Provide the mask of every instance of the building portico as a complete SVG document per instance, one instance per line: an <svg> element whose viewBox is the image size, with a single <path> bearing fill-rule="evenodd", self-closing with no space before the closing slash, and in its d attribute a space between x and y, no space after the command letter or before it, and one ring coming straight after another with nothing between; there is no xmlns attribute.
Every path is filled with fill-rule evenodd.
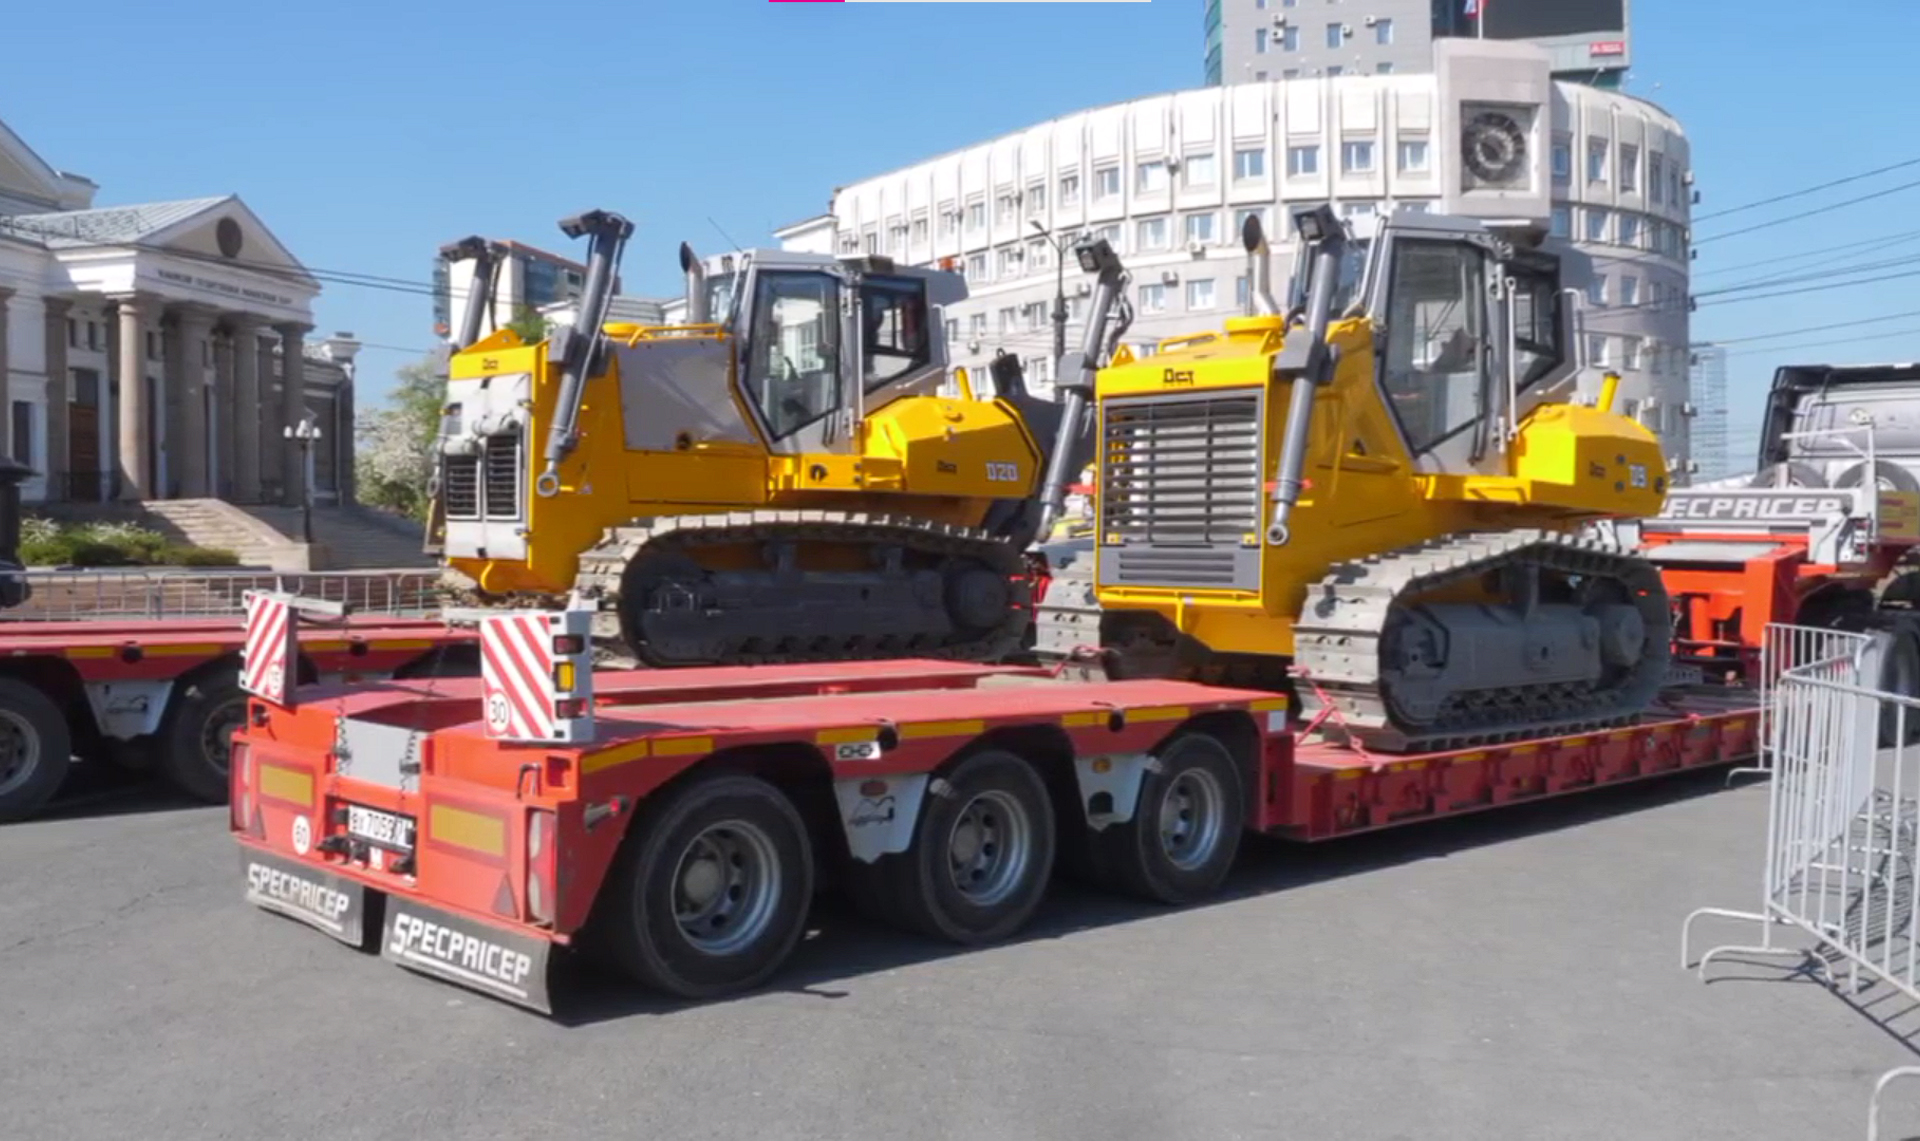
<svg viewBox="0 0 1920 1141"><path fill-rule="evenodd" d="M285 431L312 415L323 433L315 461L317 499L350 498L351 446L351 341L308 346L319 284L237 196L96 208L92 183L50 168L0 123L0 447L35 470L22 492L29 501L103 501L215 496L241 502L298 503L304 493L302 456Z"/></svg>

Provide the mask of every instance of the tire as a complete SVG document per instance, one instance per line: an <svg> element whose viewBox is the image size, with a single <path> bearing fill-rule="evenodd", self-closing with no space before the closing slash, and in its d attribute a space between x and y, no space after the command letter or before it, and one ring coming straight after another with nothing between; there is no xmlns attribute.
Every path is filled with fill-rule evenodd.
<svg viewBox="0 0 1920 1141"><path fill-rule="evenodd" d="M0 677L0 823L31 818L55 795L72 767L72 737L61 709L39 689L16 679Z"/></svg>
<svg viewBox="0 0 1920 1141"><path fill-rule="evenodd" d="M247 695L239 686L237 669L210 671L189 683L178 693L161 726L158 736L158 764L169 781L186 794L209 805L226 803L230 795L231 734L245 723Z"/></svg>
<svg viewBox="0 0 1920 1141"><path fill-rule="evenodd" d="M1057 822L1044 781L1025 760L1006 750L988 749L966 756L931 784L907 852L883 857L873 865L855 864L852 885L863 908L878 917L929 937L963 945L981 945L1003 940L1021 929L1036 911L1048 888L1058 844Z"/></svg>
<svg viewBox="0 0 1920 1141"><path fill-rule="evenodd" d="M602 944L608 958L636 982L675 997L698 1000L725 996L758 986L785 963L804 932L815 879L812 847L802 819L786 796L763 779L721 773L685 785L642 812L631 825L607 889L611 893ZM703 897L704 908L684 921L675 906L680 885ZM726 884L730 872L743 882Z"/></svg>
<svg viewBox="0 0 1920 1141"><path fill-rule="evenodd" d="M1874 461L1871 466L1873 482L1883 490L1897 492L1920 493L1920 480L1904 466L1885 461ZM1842 473L1834 482L1835 488L1849 488L1866 484L1869 465L1863 462Z"/></svg>
<svg viewBox="0 0 1920 1141"><path fill-rule="evenodd" d="M1160 772L1146 772L1132 819L1109 826L1091 836L1095 859L1106 885L1149 902L1183 906L1216 893L1237 856L1245 818L1245 802L1241 775L1230 751L1217 737L1201 732L1182 733L1158 754Z"/></svg>
<svg viewBox="0 0 1920 1141"><path fill-rule="evenodd" d="M1748 484L1749 488L1768 489L1782 486L1789 488L1817 488L1826 486L1825 480L1818 470L1806 464L1790 462L1783 464L1769 465L1756 474ZM1776 484L1784 468L1785 479L1784 485Z"/></svg>

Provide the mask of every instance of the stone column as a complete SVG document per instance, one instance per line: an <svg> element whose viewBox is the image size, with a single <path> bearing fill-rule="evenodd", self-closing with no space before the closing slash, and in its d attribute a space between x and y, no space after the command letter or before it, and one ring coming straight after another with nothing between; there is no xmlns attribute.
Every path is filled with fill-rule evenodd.
<svg viewBox="0 0 1920 1141"><path fill-rule="evenodd" d="M259 391L254 420L259 452L259 478L262 488L262 502L282 502L285 494L281 484L281 456L285 443L278 426L280 412L276 377L279 366L272 339L255 337L255 348L258 358Z"/></svg>
<svg viewBox="0 0 1920 1141"><path fill-rule="evenodd" d="M115 380L119 397L118 450L116 461L120 484L119 499L137 501L151 497L149 462L152 446L147 430L148 405L146 383L145 339L147 312L153 305L146 295L134 294L116 297L118 312L118 368Z"/></svg>
<svg viewBox="0 0 1920 1141"><path fill-rule="evenodd" d="M68 300L48 297L43 299L45 314L45 353L47 376L47 397L45 463L48 501L58 502L73 499L67 478L70 465L69 374L67 317L72 303Z"/></svg>
<svg viewBox="0 0 1920 1141"><path fill-rule="evenodd" d="M261 498L261 466L262 446L260 430L261 359L262 354L256 325L246 316L230 317L233 394L228 417L234 442L231 464L233 493L236 502L258 504Z"/></svg>
<svg viewBox="0 0 1920 1141"><path fill-rule="evenodd" d="M176 351L170 355L168 385L173 394L168 429L171 482L177 486L181 497L200 498L214 494L209 482L203 346L211 333L212 311L196 306L183 306L176 313L175 337ZM173 363L177 357L182 366L176 371Z"/></svg>
<svg viewBox="0 0 1920 1141"><path fill-rule="evenodd" d="M274 326L282 341L281 364L281 403L279 423L271 433L281 438L283 428L297 428L304 414L304 336L312 327L294 323L285 323ZM284 503L298 505L303 502L305 491L305 475L302 449L293 441L283 439L282 462Z"/></svg>
<svg viewBox="0 0 1920 1141"><path fill-rule="evenodd" d="M237 488L234 482L237 433L235 429L237 401L235 397L234 368L234 340L230 328L223 327L214 333L213 348L215 376L213 382L213 402L215 417L213 446L214 460L209 476L210 495L225 498L237 498Z"/></svg>
<svg viewBox="0 0 1920 1141"><path fill-rule="evenodd" d="M12 288L0 287L0 453L10 454L12 448L10 383L8 341L10 325L8 314L8 302L15 292ZM32 465L32 456L17 456L12 458L21 463Z"/></svg>

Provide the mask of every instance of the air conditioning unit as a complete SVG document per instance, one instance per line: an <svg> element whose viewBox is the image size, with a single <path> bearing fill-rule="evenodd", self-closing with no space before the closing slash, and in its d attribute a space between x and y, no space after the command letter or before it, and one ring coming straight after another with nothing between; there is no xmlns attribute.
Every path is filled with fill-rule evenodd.
<svg viewBox="0 0 1920 1141"><path fill-rule="evenodd" d="M1206 247L1205 243L1197 240L1187 242L1187 250L1191 255L1198 256L1204 255Z"/></svg>
<svg viewBox="0 0 1920 1141"><path fill-rule="evenodd" d="M981 342L977 339L970 339L967 343L967 349L969 353L977 353L981 351Z"/></svg>
<svg viewBox="0 0 1920 1141"><path fill-rule="evenodd" d="M1161 283L1168 285L1178 284L1179 279L1179 275L1177 271L1169 270L1164 270L1161 274Z"/></svg>
<svg viewBox="0 0 1920 1141"><path fill-rule="evenodd" d="M1682 176L1683 185L1692 186L1695 180L1692 170L1686 170Z"/></svg>
<svg viewBox="0 0 1920 1141"><path fill-rule="evenodd" d="M1085 282L1081 282L1076 284L1075 292L1077 296L1085 297L1090 295L1092 291L1090 284Z"/></svg>
<svg viewBox="0 0 1920 1141"><path fill-rule="evenodd" d="M1350 37L1354 34L1352 26L1349 24L1343 24L1341 27L1341 32L1344 37Z"/></svg>
<svg viewBox="0 0 1920 1141"><path fill-rule="evenodd" d="M1371 15L1367 15L1364 20L1364 25L1368 27L1372 27L1376 25L1378 17Z"/></svg>
<svg viewBox="0 0 1920 1141"><path fill-rule="evenodd" d="M1683 416L1692 417L1698 414L1696 407L1691 401L1684 401L1681 406Z"/></svg>

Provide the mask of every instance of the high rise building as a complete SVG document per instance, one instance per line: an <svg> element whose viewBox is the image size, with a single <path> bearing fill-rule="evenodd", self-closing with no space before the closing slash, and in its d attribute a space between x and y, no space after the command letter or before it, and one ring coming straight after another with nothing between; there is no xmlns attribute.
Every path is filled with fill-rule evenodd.
<svg viewBox="0 0 1920 1141"><path fill-rule="evenodd" d="M1629 61L1627 0L1207 0L1204 10L1205 82L1211 85L1363 74L1401 74L1431 71L1433 41L1448 37L1527 41L1547 50L1554 78L1615 88Z"/></svg>
<svg viewBox="0 0 1920 1141"><path fill-rule="evenodd" d="M1729 453L1729 414L1726 395L1727 351L1723 347L1707 343L1693 345L1690 352L1689 383L1695 410L1692 438L1692 457L1698 468L1696 479L1701 482L1723 478L1733 474L1733 458Z"/></svg>

